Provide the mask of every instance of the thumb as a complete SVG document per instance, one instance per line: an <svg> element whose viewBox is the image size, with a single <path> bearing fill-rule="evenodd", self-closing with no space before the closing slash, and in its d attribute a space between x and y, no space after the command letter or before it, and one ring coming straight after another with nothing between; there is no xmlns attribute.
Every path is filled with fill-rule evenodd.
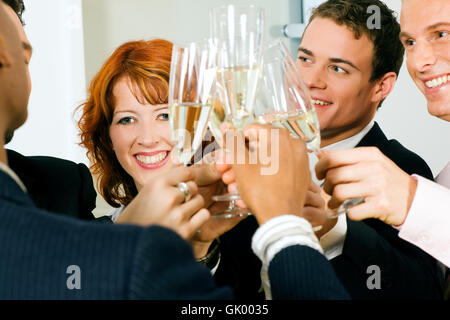
<svg viewBox="0 0 450 320"><path fill-rule="evenodd" d="M193 171L195 178L194 182L195 181L198 186L203 186L211 184L219 180L220 179L222 174L217 170L216 165L214 162L213 163L198 165L194 165L190 167Z"/></svg>

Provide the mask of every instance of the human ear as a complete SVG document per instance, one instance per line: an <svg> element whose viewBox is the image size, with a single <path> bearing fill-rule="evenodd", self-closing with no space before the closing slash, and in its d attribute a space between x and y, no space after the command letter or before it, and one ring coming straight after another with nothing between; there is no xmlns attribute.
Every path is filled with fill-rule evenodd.
<svg viewBox="0 0 450 320"><path fill-rule="evenodd" d="M397 79L397 76L395 72L389 72L385 74L379 79L375 81L377 81L377 83L374 88L374 93L372 97L372 102L380 102L386 98L390 93L393 89Z"/></svg>
<svg viewBox="0 0 450 320"><path fill-rule="evenodd" d="M5 48L4 41L3 37L0 34L0 68L7 67L9 67L11 63L10 64L10 60Z"/></svg>

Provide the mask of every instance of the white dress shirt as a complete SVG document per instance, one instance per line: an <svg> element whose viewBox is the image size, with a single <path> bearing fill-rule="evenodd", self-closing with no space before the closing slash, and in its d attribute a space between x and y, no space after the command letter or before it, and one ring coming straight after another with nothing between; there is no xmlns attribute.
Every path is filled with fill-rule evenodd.
<svg viewBox="0 0 450 320"><path fill-rule="evenodd" d="M410 209L403 224L396 228L400 230L399 237L415 245L435 258L448 267L450 267L450 182L450 162L445 169L436 177L436 183L417 175L411 175L418 181L416 192Z"/></svg>
<svg viewBox="0 0 450 320"><path fill-rule="evenodd" d="M439 184L446 187L446 188L450 189L450 161L445 168L436 176L435 181Z"/></svg>
<svg viewBox="0 0 450 320"><path fill-rule="evenodd" d="M342 254L345 239L347 230L346 215L341 214L338 218L336 225L329 231L320 238L320 243L324 251L324 254L328 260L330 260ZM348 138L322 148L324 150L334 150L351 149L355 147L372 128L374 124L373 119L369 124L356 134ZM312 153L308 153L312 180L320 186L323 182L318 180L315 174L315 166L318 161L317 157Z"/></svg>

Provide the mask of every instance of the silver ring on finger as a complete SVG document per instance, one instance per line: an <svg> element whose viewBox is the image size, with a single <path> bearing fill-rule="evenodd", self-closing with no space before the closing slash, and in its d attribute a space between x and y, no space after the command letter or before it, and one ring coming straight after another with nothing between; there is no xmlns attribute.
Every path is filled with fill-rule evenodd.
<svg viewBox="0 0 450 320"><path fill-rule="evenodd" d="M188 185L185 182L181 182L177 184L177 188L184 194L184 201L182 202L186 202L190 200L192 196L189 189Z"/></svg>

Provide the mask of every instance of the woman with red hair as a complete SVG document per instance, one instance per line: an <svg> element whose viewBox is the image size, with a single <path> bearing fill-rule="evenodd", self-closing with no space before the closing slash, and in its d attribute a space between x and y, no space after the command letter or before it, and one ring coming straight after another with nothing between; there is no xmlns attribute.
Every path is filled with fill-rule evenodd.
<svg viewBox="0 0 450 320"><path fill-rule="evenodd" d="M176 210L174 214L182 216L187 212L192 215L203 207L204 201L201 195L197 194L197 185L192 180L183 185L189 188L183 196L177 186L186 177L172 170L178 166L170 156L172 148L168 118L168 86L172 48L172 42L160 39L148 41L133 41L125 43L114 51L91 82L88 99L82 106L82 114L78 124L81 131L81 145L86 148L92 172L98 179L98 190L108 204L116 208L112 213L112 218L115 222L162 223L158 219L167 219L166 223L170 223L171 211ZM155 191L153 216L156 221L139 221L140 217L129 216L123 210L149 180L153 181ZM194 195L190 200L184 195Z"/></svg>
<svg viewBox="0 0 450 320"><path fill-rule="evenodd" d="M208 206L213 202L209 199L216 191L220 182L220 174L203 165L196 173L197 177L206 171L206 177L201 180L201 191L205 198L200 195L197 184L193 181L186 182L190 193L195 196L184 204L182 194L176 187L180 179L173 170L180 166L171 155L172 147L168 117L168 92L170 68L172 52L172 42L160 39L156 39L149 41L132 41L123 44L109 57L90 84L88 100L81 106L82 114L78 124L81 131L81 145L86 148L88 157L91 162L91 169L98 181L98 190L108 204L116 208L111 214L112 220L116 222L141 224L160 223L160 221L148 221L148 217L143 217L129 216L125 208L133 199L145 184L150 184L154 190L154 211L151 216L164 218L168 224L173 215L184 216L187 212L193 214L205 205L205 199ZM227 219L227 221L211 221L202 228L202 232L189 239L197 258L203 258L215 239L238 223L240 219Z"/></svg>

